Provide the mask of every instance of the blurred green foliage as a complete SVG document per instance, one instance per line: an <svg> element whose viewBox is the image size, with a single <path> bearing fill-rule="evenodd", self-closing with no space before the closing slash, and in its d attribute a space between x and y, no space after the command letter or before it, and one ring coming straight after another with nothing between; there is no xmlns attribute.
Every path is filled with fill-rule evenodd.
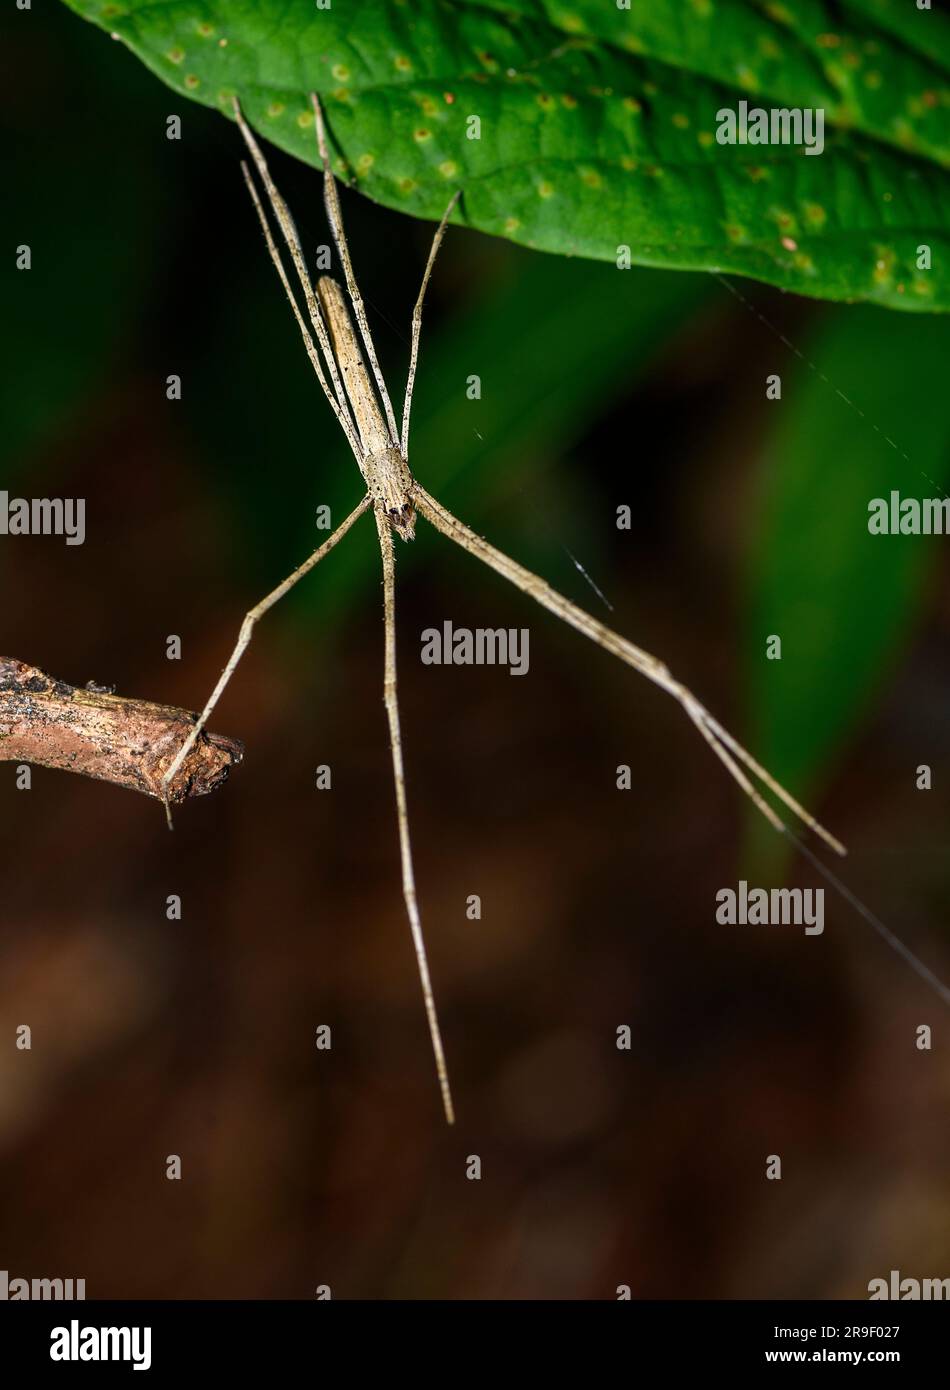
<svg viewBox="0 0 950 1390"><path fill-rule="evenodd" d="M159 94L104 48L101 39L73 25L68 36L55 8L49 14L27 13L4 17L3 48L9 64L4 99L0 105L0 127L8 191L7 222L14 245L29 245L33 264L29 273L6 274L3 289L3 316L6 357L0 377L0 467L10 480L31 454L60 437L65 420L95 393L109 367L117 367L122 341L134 327L149 288L149 268L156 251L158 171L149 155L160 161L163 150L140 139L150 114L163 104ZM121 206L112 217L108 205L110 177L121 176ZM115 122L116 110L129 110L131 119ZM92 155L108 150L105 168ZM78 145L76 112L83 113Z"/></svg>
<svg viewBox="0 0 950 1390"><path fill-rule="evenodd" d="M801 344L803 358L788 356L781 404L773 403L774 423L762 461L760 515L749 578L748 664L755 747L774 775L803 794L857 719L869 709L912 631L923 589L945 538L908 535L871 535L868 530L869 502L897 491L907 498L941 498L950 479L949 430L945 401L950 325L944 319L907 320L864 307L826 320ZM782 638L782 660L765 660L766 637L772 633Z"/></svg>

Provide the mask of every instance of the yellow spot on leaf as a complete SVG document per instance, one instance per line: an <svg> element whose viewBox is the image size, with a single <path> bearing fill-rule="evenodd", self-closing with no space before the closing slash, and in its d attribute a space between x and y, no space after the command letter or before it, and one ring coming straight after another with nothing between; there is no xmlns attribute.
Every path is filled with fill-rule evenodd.
<svg viewBox="0 0 950 1390"><path fill-rule="evenodd" d="M375 162L375 156L371 153L366 152L357 158L356 163L356 168L359 173L366 174L371 169Z"/></svg>
<svg viewBox="0 0 950 1390"><path fill-rule="evenodd" d="M878 284L886 283L892 278L894 267L897 259L896 254L892 248L876 246L875 251L876 258L873 273L873 280Z"/></svg>
<svg viewBox="0 0 950 1390"><path fill-rule="evenodd" d="M896 139L903 147L912 148L917 144L917 137L910 123L905 118L897 117L892 122Z"/></svg>
<svg viewBox="0 0 950 1390"><path fill-rule="evenodd" d="M331 73L334 79L340 82L344 83L350 78L350 70L343 64L336 64L331 69Z"/></svg>
<svg viewBox="0 0 950 1390"><path fill-rule="evenodd" d="M784 208L776 207L772 207L769 211L770 216L782 231L789 232L797 230L797 221L793 214Z"/></svg>
<svg viewBox="0 0 950 1390"><path fill-rule="evenodd" d="M271 118L274 119L282 115L285 109L285 104L276 100L270 104L266 110L266 115Z"/></svg>
<svg viewBox="0 0 950 1390"><path fill-rule="evenodd" d="M449 179L456 175L458 167L455 161L449 160L445 160L439 166L439 172L444 178Z"/></svg>
<svg viewBox="0 0 950 1390"><path fill-rule="evenodd" d="M539 196L546 199L551 197L554 193L554 189L552 184L546 181L542 181L538 186L538 192Z"/></svg>
<svg viewBox="0 0 950 1390"><path fill-rule="evenodd" d="M672 120L673 125L680 129L686 129L689 125L689 119L687 115L683 113L673 113Z"/></svg>
<svg viewBox="0 0 950 1390"><path fill-rule="evenodd" d="M175 47L167 53L167 57L172 63L179 64L183 61L185 54L184 50L179 47Z"/></svg>
<svg viewBox="0 0 950 1390"><path fill-rule="evenodd" d="M184 80L184 85L190 90L196 90L200 85L200 80L195 74L187 74Z"/></svg>
<svg viewBox="0 0 950 1390"><path fill-rule="evenodd" d="M393 64L396 69L401 72L408 72L412 70L412 64L410 59L406 56L401 54L394 55Z"/></svg>
<svg viewBox="0 0 950 1390"><path fill-rule="evenodd" d="M708 131L702 131L697 134L697 140L701 147L708 148L714 144L714 135Z"/></svg>

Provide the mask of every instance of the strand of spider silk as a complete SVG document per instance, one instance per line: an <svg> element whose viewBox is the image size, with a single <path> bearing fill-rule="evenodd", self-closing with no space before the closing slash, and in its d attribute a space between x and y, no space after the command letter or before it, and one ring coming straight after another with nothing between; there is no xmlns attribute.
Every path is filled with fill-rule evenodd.
<svg viewBox="0 0 950 1390"><path fill-rule="evenodd" d="M904 942L873 913L835 873L787 826L783 826L783 831L808 861L819 873L841 896L881 937L934 991L946 1003L950 1007L950 990L928 966L924 964Z"/></svg>
<svg viewBox="0 0 950 1390"><path fill-rule="evenodd" d="M582 564L566 545L562 543L562 547L565 551L576 568L584 578L593 591L611 613L614 611L614 606L595 582Z"/></svg>

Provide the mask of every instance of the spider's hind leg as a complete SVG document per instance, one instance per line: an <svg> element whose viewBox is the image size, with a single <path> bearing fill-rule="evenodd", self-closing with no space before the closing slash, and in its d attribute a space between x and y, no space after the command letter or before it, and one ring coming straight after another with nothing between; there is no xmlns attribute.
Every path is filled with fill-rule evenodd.
<svg viewBox="0 0 950 1390"><path fill-rule="evenodd" d="M408 816L396 669L395 566L392 530L384 509L378 505L374 510L383 564L385 641L384 698L389 727L393 774L395 789L404 898L411 931L445 1117L449 1124L454 1123L454 1109L443 1045L431 982L416 893Z"/></svg>

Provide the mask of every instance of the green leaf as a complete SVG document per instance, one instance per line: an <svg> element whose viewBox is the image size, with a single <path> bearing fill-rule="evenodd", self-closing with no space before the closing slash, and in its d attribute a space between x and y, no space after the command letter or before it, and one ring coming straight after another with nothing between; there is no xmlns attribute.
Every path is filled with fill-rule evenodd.
<svg viewBox="0 0 950 1390"><path fill-rule="evenodd" d="M945 396L950 327L944 320L890 319L885 326L876 310L856 309L829 322L804 348L804 360L785 379L784 399L768 406L779 418L765 461L763 503L753 566L748 650L754 732L751 745L776 777L805 797L822 765L873 705L911 632L929 572L948 539L914 535L871 535L868 529L869 503L896 490L904 497L941 498L950 476L950 426L939 404ZM766 640L772 634L782 638L781 660L766 660Z"/></svg>
<svg viewBox="0 0 950 1390"><path fill-rule="evenodd" d="M372 199L416 216L438 218L456 186L465 191L455 219L537 249L614 261L624 245L640 265L732 271L815 297L870 300L896 309L950 309L950 136L947 110L948 22L896 0L637 0L625 11L609 0L335 0L330 8L268 0L66 0L75 10L120 38L171 87L226 114L238 95L251 122L269 140L314 165L317 161L307 92L315 88L324 97L339 167ZM746 99L751 105L822 108L826 121L824 153L810 157L800 145L719 145L717 113ZM930 246L932 269L917 269L918 246ZM481 138L469 138L477 115Z"/></svg>

